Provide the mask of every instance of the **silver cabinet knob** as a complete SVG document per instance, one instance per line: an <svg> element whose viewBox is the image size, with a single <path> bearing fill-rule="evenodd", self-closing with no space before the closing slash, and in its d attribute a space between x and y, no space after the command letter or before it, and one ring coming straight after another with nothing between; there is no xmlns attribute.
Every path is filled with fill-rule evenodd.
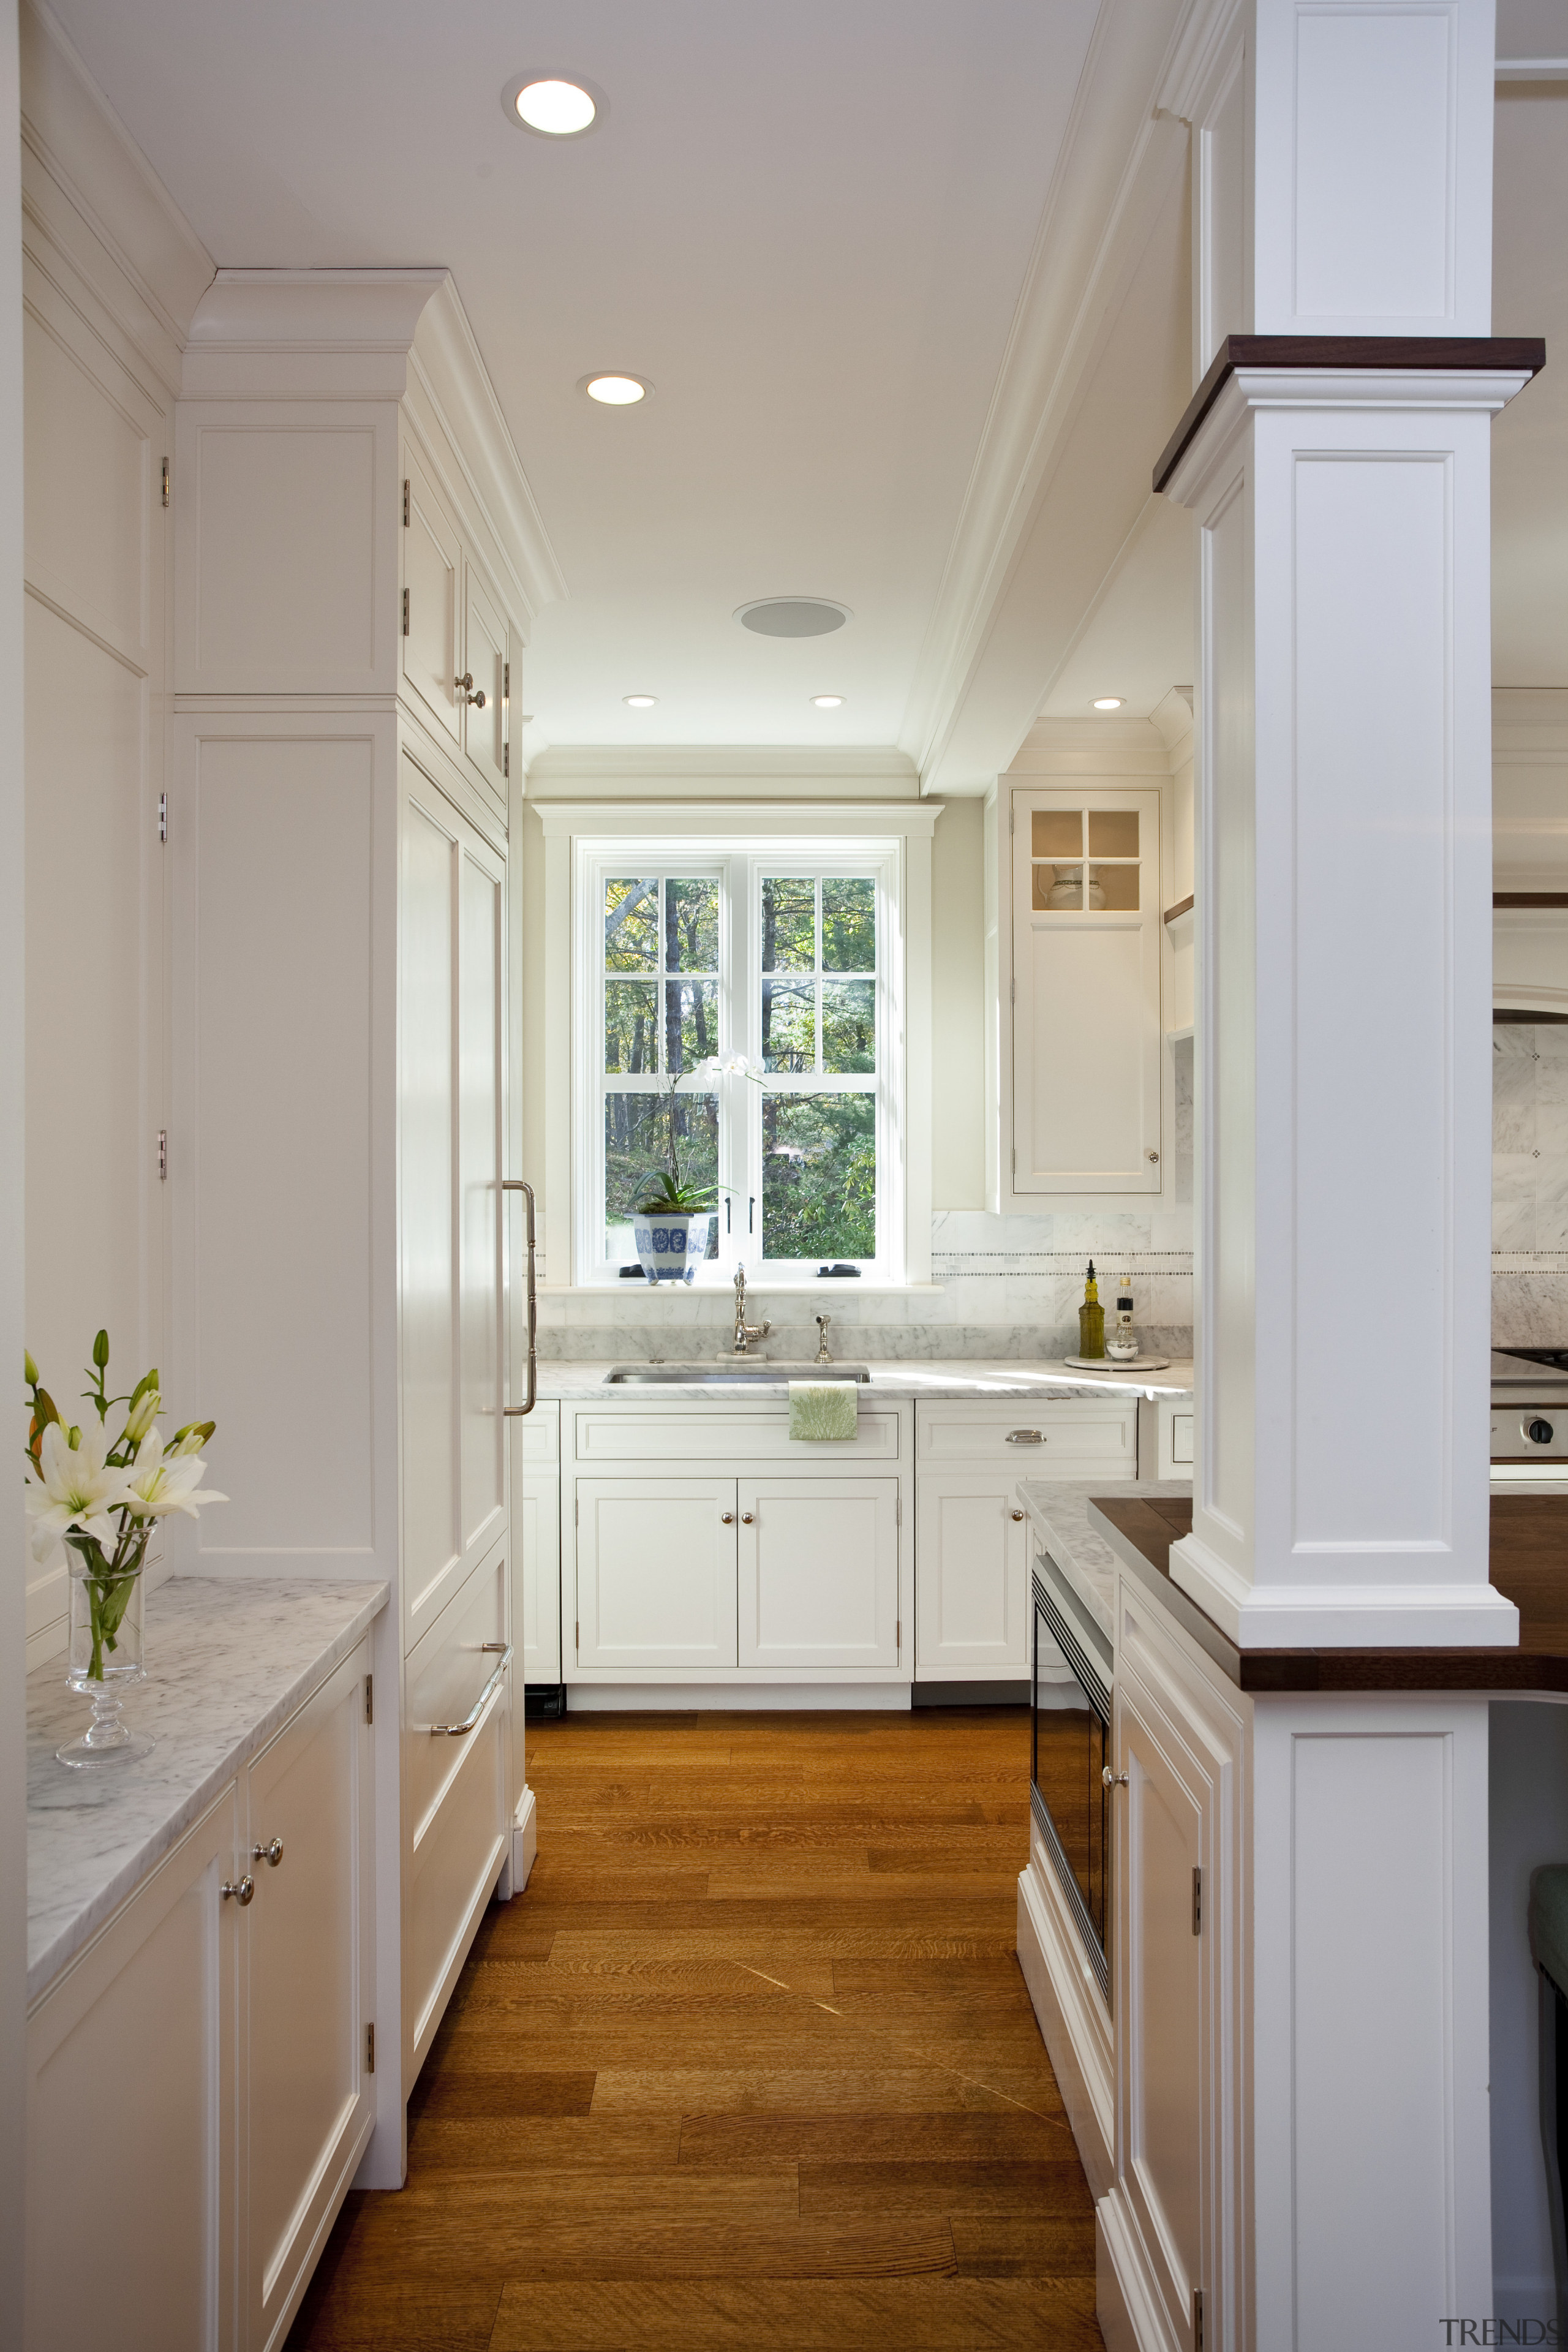
<svg viewBox="0 0 1568 2352"><path fill-rule="evenodd" d="M1012 1520L1016 1523L1021 1523L1025 1517L1025 1512L1019 1509L1013 1509L1011 1513Z"/></svg>
<svg viewBox="0 0 1568 2352"><path fill-rule="evenodd" d="M486 707L486 696L483 690L474 690L471 671L468 671L454 679L456 688L461 691L467 703L481 709Z"/></svg>
<svg viewBox="0 0 1568 2352"><path fill-rule="evenodd" d="M741 1513L742 1523L748 1525L754 1524L754 1515L749 1511Z"/></svg>
<svg viewBox="0 0 1568 2352"><path fill-rule="evenodd" d="M734 1514L728 1511L721 1513L721 1523L727 1525L734 1524Z"/></svg>
<svg viewBox="0 0 1568 2352"><path fill-rule="evenodd" d="M252 1849L252 1858L263 1861L275 1869L282 1861L284 1851L283 1843L279 1837L274 1836L267 1844L255 1844Z"/></svg>
<svg viewBox="0 0 1568 2352"><path fill-rule="evenodd" d="M1146 1156L1151 1163L1158 1162L1160 1155L1157 1150L1152 1149L1147 1150Z"/></svg>
<svg viewBox="0 0 1568 2352"><path fill-rule="evenodd" d="M1110 1766L1102 1767L1101 1780L1106 1788L1129 1785L1129 1775L1125 1772L1117 1774Z"/></svg>
<svg viewBox="0 0 1568 2352"><path fill-rule="evenodd" d="M240 1907L247 1906L253 1899L255 1889L254 1879L248 1874L245 1874L236 1883L224 1882L220 1888L220 1898L233 1897Z"/></svg>

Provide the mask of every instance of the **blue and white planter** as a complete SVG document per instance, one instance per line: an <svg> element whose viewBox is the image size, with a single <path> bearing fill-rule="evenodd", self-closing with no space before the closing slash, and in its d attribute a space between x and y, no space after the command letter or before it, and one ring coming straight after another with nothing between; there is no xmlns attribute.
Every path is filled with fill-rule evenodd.
<svg viewBox="0 0 1568 2352"><path fill-rule="evenodd" d="M642 1266L649 1283L677 1281L690 1285L696 1268L707 1256L713 1213L635 1213L633 1220L634 1238Z"/></svg>

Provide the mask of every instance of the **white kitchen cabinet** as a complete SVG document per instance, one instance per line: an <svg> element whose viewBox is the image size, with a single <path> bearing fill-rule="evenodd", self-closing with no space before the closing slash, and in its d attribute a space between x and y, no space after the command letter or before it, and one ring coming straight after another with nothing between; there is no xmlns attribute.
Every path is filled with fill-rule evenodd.
<svg viewBox="0 0 1568 2352"><path fill-rule="evenodd" d="M969 1471L921 1469L918 1475L916 1669L963 1668L972 1675L989 1671L1013 1680L1026 1676L1029 1667L1029 1528L1005 1472L977 1465Z"/></svg>
<svg viewBox="0 0 1568 2352"><path fill-rule="evenodd" d="M233 2352L240 2344L238 2308L241 2157L237 2043L243 1915L218 1890L240 1874L241 1793L231 1785L36 2006L28 2024L26 2337L27 2352L75 2352L104 2324L125 2352Z"/></svg>
<svg viewBox="0 0 1568 2352"><path fill-rule="evenodd" d="M892 1478L794 1477L739 1480L736 1490L739 1569L739 1663L745 1667L894 1669L900 1662L898 1482Z"/></svg>
<svg viewBox="0 0 1568 2352"><path fill-rule="evenodd" d="M463 554L459 530L416 446L405 436L402 447L405 485L401 613L403 679L428 715L455 745L461 742L466 708L458 681L464 665L459 657Z"/></svg>
<svg viewBox="0 0 1568 2352"><path fill-rule="evenodd" d="M526 1685L558 1685L562 1679L562 1641L559 1514L560 1481L554 1473L527 1472L512 1499L513 1546L521 1561L520 1601L514 1605L513 1622L521 1628L521 1671Z"/></svg>
<svg viewBox="0 0 1568 2352"><path fill-rule="evenodd" d="M256 1890L243 1917L247 1958L246 2106L247 2119L246 2266L249 2352L265 2352L282 2340L295 2301L352 2178L374 2120L367 2032L373 2015L371 1746L366 1727L366 1649L363 1646L336 1671L248 1767L247 1869Z"/></svg>
<svg viewBox="0 0 1568 2352"><path fill-rule="evenodd" d="M574 1657L578 1667L733 1668L737 1663L736 1598L736 1484L732 1477L693 1475L677 1478L577 1479Z"/></svg>
<svg viewBox="0 0 1568 2352"><path fill-rule="evenodd" d="M510 634L500 605L471 560L464 565L464 621L461 669L472 685L461 690L463 740L465 753L501 807L506 806L509 768L508 741L510 656Z"/></svg>
<svg viewBox="0 0 1568 2352"><path fill-rule="evenodd" d="M1158 787L1087 782L1010 791L1011 974L1006 1004L1011 1027L1010 1127L1002 1181L1013 1196L1159 1194L1163 1188L1161 972L1161 794Z"/></svg>

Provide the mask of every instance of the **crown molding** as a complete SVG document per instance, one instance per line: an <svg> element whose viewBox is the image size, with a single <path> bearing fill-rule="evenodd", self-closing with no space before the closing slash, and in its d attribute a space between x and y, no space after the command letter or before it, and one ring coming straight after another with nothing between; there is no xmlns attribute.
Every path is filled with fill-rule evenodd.
<svg viewBox="0 0 1568 2352"><path fill-rule="evenodd" d="M1171 78L1171 58L1198 5L1183 12L1169 0L1102 0L1034 243L975 458L926 632L899 738L929 786L934 782L1025 541L1076 416L1082 394L1169 185L1173 144L1184 153L1185 139L1174 122L1156 116L1154 98Z"/></svg>
<svg viewBox="0 0 1568 2352"><path fill-rule="evenodd" d="M700 746L556 746L540 751L529 764L524 793L532 803L583 793L668 799L672 788L699 802L729 793L749 799L760 793L777 796L781 787L795 787L800 797L816 799L870 793L892 802L919 797L919 777L911 761L897 749L878 747Z"/></svg>
<svg viewBox="0 0 1568 2352"><path fill-rule="evenodd" d="M43 0L24 0L17 15L24 172L29 160L44 173L114 267L95 270L70 223L45 217L57 209L34 182L28 206L66 243L117 321L154 362L172 390L177 389L179 360L191 320L216 271L213 258L92 78L63 27Z"/></svg>
<svg viewBox="0 0 1568 2352"><path fill-rule="evenodd" d="M900 803L858 803L847 799L812 803L763 798L679 803L662 796L656 803L638 800L564 799L531 803L546 836L710 838L716 822L730 835L754 844L771 837L798 838L808 832L855 838L931 837L945 804L928 798Z"/></svg>
<svg viewBox="0 0 1568 2352"><path fill-rule="evenodd" d="M1194 690L1191 686L1172 687L1150 713L1150 719L1163 739L1173 770L1191 755L1194 724Z"/></svg>

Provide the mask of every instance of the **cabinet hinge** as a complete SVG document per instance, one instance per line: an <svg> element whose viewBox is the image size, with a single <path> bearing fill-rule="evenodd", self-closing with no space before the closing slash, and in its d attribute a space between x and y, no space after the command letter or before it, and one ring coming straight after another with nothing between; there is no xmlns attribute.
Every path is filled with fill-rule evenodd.
<svg viewBox="0 0 1568 2352"><path fill-rule="evenodd" d="M574 1650L580 1656L580 1619L574 1622Z"/></svg>
<svg viewBox="0 0 1568 2352"><path fill-rule="evenodd" d="M167 1129L159 1129L158 1134L158 1171L160 1181L166 1181L168 1162L167 1150Z"/></svg>
<svg viewBox="0 0 1568 2352"><path fill-rule="evenodd" d="M505 742L503 746L503 776L510 777L510 742Z"/></svg>
<svg viewBox="0 0 1568 2352"><path fill-rule="evenodd" d="M510 660L503 664L503 681L502 697L503 700L510 700Z"/></svg>
<svg viewBox="0 0 1568 2352"><path fill-rule="evenodd" d="M402 520L404 528L408 528L410 521L410 483L408 478L405 478L402 486Z"/></svg>
<svg viewBox="0 0 1568 2352"><path fill-rule="evenodd" d="M409 634L409 591L405 587L402 593L402 635L406 638Z"/></svg>
<svg viewBox="0 0 1568 2352"><path fill-rule="evenodd" d="M373 1675L367 1674L365 1677L364 1698L364 1720L367 1725L374 1723Z"/></svg>
<svg viewBox="0 0 1568 2352"><path fill-rule="evenodd" d="M375 2071L375 2029L373 2021L366 2026L366 2071L373 2074Z"/></svg>
<svg viewBox="0 0 1568 2352"><path fill-rule="evenodd" d="M168 820L167 793L160 793L158 805L158 836L161 844L166 844L168 837Z"/></svg>
<svg viewBox="0 0 1568 2352"><path fill-rule="evenodd" d="M171 496L170 463L166 456L162 462L162 478L161 488L162 507L166 509L171 506Z"/></svg>
<svg viewBox="0 0 1568 2352"><path fill-rule="evenodd" d="M1009 806L1009 835L1011 835L1015 833L1016 825L1016 812Z"/></svg>
<svg viewBox="0 0 1568 2352"><path fill-rule="evenodd" d="M1012 1172L1016 1177L1016 1146L1011 1150L1011 1163Z"/></svg>
<svg viewBox="0 0 1568 2352"><path fill-rule="evenodd" d="M1016 1005L1016 976L1010 980L1010 1002Z"/></svg>
<svg viewBox="0 0 1568 2352"><path fill-rule="evenodd" d="M1193 2328L1194 2352L1205 2352L1205 2325L1204 2291L1200 2288L1193 2291Z"/></svg>
<svg viewBox="0 0 1568 2352"><path fill-rule="evenodd" d="M1202 1934L1202 1866L1194 1866L1193 1870L1192 1931L1194 1937Z"/></svg>

